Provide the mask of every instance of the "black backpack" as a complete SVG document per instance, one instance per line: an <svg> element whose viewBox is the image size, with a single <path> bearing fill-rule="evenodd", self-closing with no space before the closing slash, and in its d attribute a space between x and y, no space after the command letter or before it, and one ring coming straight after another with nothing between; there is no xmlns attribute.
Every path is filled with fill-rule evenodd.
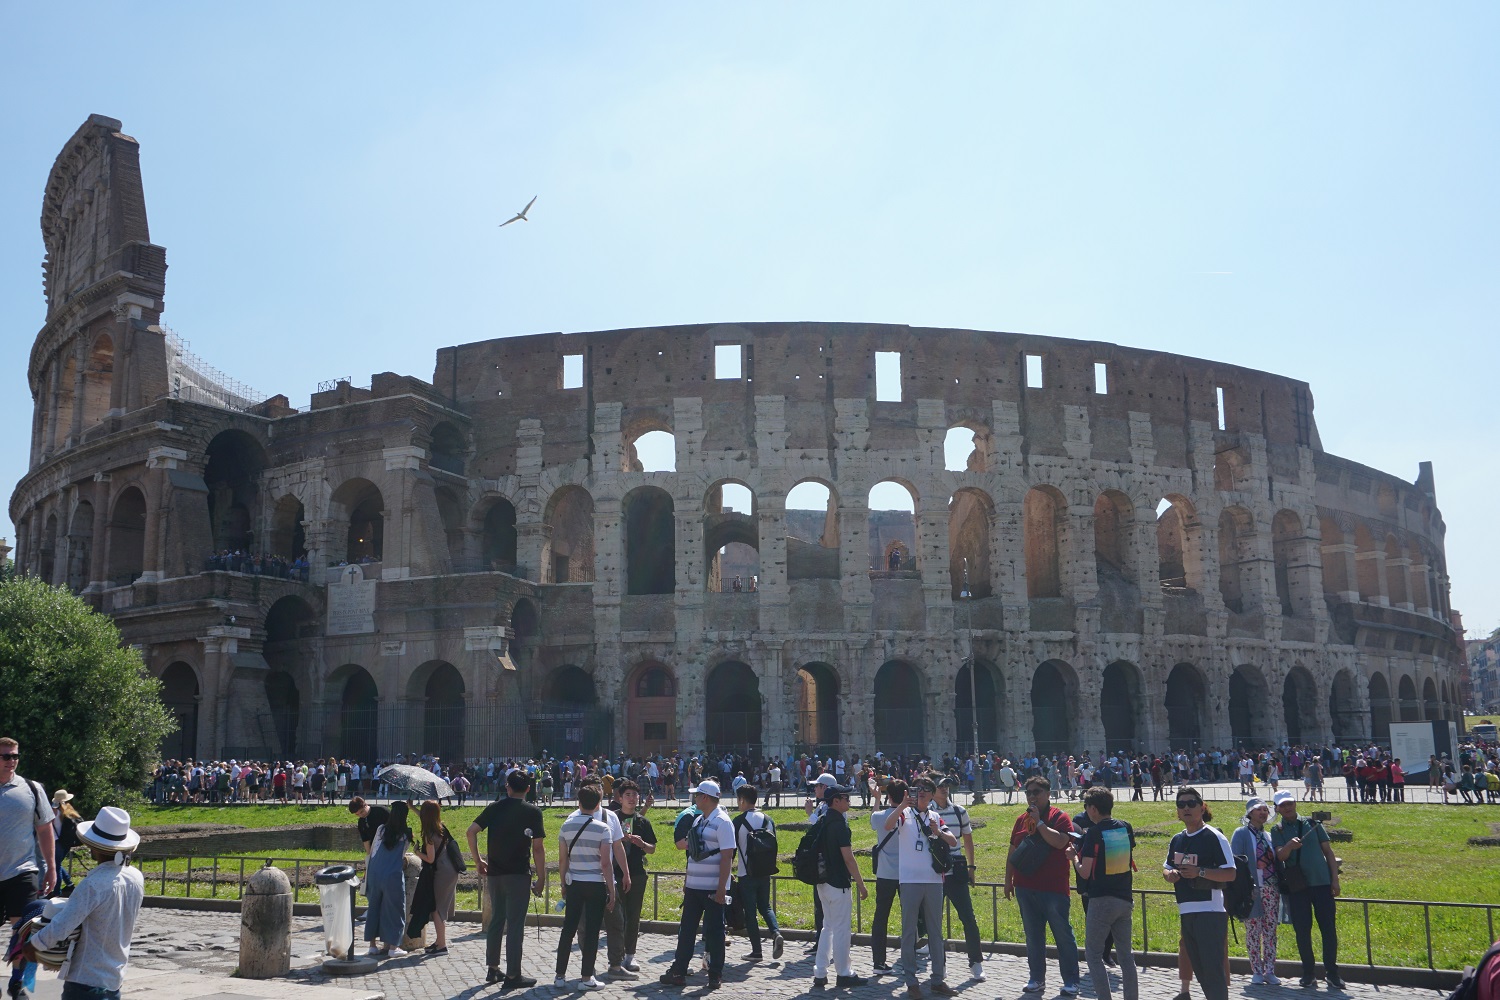
<svg viewBox="0 0 1500 1000"><path fill-rule="evenodd" d="M749 828L743 814L735 819L735 826L746 830L745 841L746 845L745 858L746 871L750 877L759 878L777 874L779 870L778 861L779 847L774 824L770 817L764 817L765 825L758 829Z"/></svg>
<svg viewBox="0 0 1500 1000"><path fill-rule="evenodd" d="M827 864L823 845L826 829L824 820L821 816L804 834L795 851L792 864L794 876L801 882L811 885L823 884L827 882Z"/></svg>
<svg viewBox="0 0 1500 1000"><path fill-rule="evenodd" d="M1224 906L1229 916L1242 921L1248 919L1255 906L1255 882L1249 860L1245 855L1233 855L1236 866L1236 876L1232 882L1223 885Z"/></svg>

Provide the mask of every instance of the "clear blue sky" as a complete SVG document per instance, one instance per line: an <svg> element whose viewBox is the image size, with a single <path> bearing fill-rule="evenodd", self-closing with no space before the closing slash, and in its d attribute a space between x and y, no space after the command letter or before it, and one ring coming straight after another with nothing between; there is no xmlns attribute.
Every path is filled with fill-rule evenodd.
<svg viewBox="0 0 1500 1000"><path fill-rule="evenodd" d="M1091 339L1223 360L1309 380L1325 448L1409 479L1434 460L1455 601L1472 631L1500 625L1494 525L1497 277L1500 6L1479 3L1274 5L836 4L506 6L296 4L6 4L0 12L6 57L0 61L0 310L10 345L0 470L11 483L25 472L30 403L23 370L43 315L38 221L43 183L58 149L90 112L116 116L140 142L153 240L168 249L167 321L207 360L262 391L304 400L319 380L389 370L431 378L436 347L499 336L706 321L854 320L992 329ZM537 194L530 224L495 226Z"/></svg>

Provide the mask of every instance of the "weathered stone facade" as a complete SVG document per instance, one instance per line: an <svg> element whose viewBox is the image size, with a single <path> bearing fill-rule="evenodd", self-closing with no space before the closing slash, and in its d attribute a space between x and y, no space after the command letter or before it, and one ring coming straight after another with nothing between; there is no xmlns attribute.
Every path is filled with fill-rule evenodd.
<svg viewBox="0 0 1500 1000"><path fill-rule="evenodd" d="M1429 465L1411 483L1321 451L1307 384L1260 371L1106 344L991 332L830 323L718 325L508 338L439 349L432 382L388 373L318 392L304 413L278 397L254 404L184 374L161 325L166 253L150 243L134 141L96 115L68 143L49 177L44 208L48 312L28 366L35 408L31 467L10 500L22 570L71 587L111 615L144 655L188 727L181 753L391 754L423 748L472 757L512 751L757 745L775 753L806 745L941 751L968 743L972 655L983 746L1092 749L1379 736L1391 718L1458 718L1460 645L1449 606L1441 521ZM208 553L230 549L309 559L308 581L205 568ZM912 498L905 534L868 506L872 488L892 481ZM671 434L669 471L646 471L636 443L652 431ZM716 558L756 567L754 591L732 592ZM877 392L876 352L897 354L898 382ZM955 429L973 445L959 462L944 457ZM810 482L821 501L787 507L794 488Z"/></svg>

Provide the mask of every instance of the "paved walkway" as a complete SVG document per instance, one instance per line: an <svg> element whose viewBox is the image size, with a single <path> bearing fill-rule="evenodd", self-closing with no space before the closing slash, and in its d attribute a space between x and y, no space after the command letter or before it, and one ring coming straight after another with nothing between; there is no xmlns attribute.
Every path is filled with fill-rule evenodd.
<svg viewBox="0 0 1500 1000"><path fill-rule="evenodd" d="M322 929L317 917L294 920L293 972L289 979L257 982L228 978L238 963L238 915L147 908L140 915L125 996L163 1000L367 1000L380 994L389 1000L418 1000L460 998L551 1000L575 993L581 960L576 950L570 962L570 990L552 988L558 931L554 928L527 928L524 972L541 984L526 993L501 993L498 986L485 986L484 941L475 924L461 923L451 926L449 954L439 957L414 956L382 962L376 974L349 979L328 978L319 971ZM751 965L741 959L749 947L743 938L730 938L724 984L713 1000L759 1000L810 994L812 957L806 942L788 941L783 961ZM603 992L604 997L661 998L704 995L706 976L691 976L686 990L666 989L654 981L669 965L676 938L643 933L637 959L643 970L639 981L610 983ZM987 982L972 982L961 954L949 953L949 982L970 1000L1019 999L1027 976L1024 958L998 955L986 959ZM1252 986L1244 976L1233 979L1230 996L1266 1000L1293 1000L1347 996L1351 1000L1434 999L1434 991L1350 984L1347 994ZM886 976L856 990L821 994L859 1000L905 1000L903 980ZM1179 988L1174 969L1141 969L1142 1000L1171 1000ZM44 973L39 978L37 1000L55 1000L61 992L54 976ZM854 947L855 973L871 976L869 948ZM1059 996L1053 978L1042 1000ZM1084 997L1094 997L1085 968ZM1194 1000L1202 998L1194 986Z"/></svg>

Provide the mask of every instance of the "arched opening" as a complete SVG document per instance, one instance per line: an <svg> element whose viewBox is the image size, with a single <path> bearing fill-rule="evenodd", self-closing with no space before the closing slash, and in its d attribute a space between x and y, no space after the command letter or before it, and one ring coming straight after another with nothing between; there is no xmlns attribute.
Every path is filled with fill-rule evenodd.
<svg viewBox="0 0 1500 1000"><path fill-rule="evenodd" d="M713 485L707 491L704 508L705 565L709 568L704 581L709 592L752 592L757 590L760 575L759 552L759 524L754 495L744 483L725 481Z"/></svg>
<svg viewBox="0 0 1500 1000"><path fill-rule="evenodd" d="M300 695L293 675L283 670L273 670L267 673L265 681L265 691L271 714L272 727L278 739L277 755L294 758L298 755L298 734L300 722Z"/></svg>
<svg viewBox="0 0 1500 1000"><path fill-rule="evenodd" d="M108 576L111 586L127 586L143 573L146 514L145 498L138 488L131 486L123 490L116 499L109 524Z"/></svg>
<svg viewBox="0 0 1500 1000"><path fill-rule="evenodd" d="M1221 512L1218 523L1219 587L1221 597L1226 608L1236 614L1257 611L1255 582L1252 570L1254 557L1254 525L1249 513L1242 508L1230 507Z"/></svg>
<svg viewBox="0 0 1500 1000"><path fill-rule="evenodd" d="M905 661L891 660L882 665L876 675L874 685L874 729L876 749L889 755L925 753L925 714L921 680L915 668Z"/></svg>
<svg viewBox="0 0 1500 1000"><path fill-rule="evenodd" d="M466 447L464 435L452 424L444 422L436 425L433 429L431 439L429 464L431 468L460 476L464 475Z"/></svg>
<svg viewBox="0 0 1500 1000"><path fill-rule="evenodd" d="M710 750L731 750L753 756L760 752L762 735L762 707L758 679L750 666L738 661L724 661L711 668L705 680L705 740Z"/></svg>
<svg viewBox="0 0 1500 1000"><path fill-rule="evenodd" d="M114 347L112 339L107 335L101 335L95 340L88 357L85 370L84 401L82 431L86 433L93 426L107 418L112 408L112 380L114 368Z"/></svg>
<svg viewBox="0 0 1500 1000"><path fill-rule="evenodd" d="M1074 742L1077 699L1077 679L1071 667L1062 661L1048 660L1040 665L1034 672L1031 684L1031 695L1033 722L1033 737L1038 753L1042 755L1064 754L1076 749Z"/></svg>
<svg viewBox="0 0 1500 1000"><path fill-rule="evenodd" d="M1353 678L1349 670L1343 669L1335 674L1329 693L1328 708L1334 743L1346 745L1365 738L1365 727L1358 708Z"/></svg>
<svg viewBox="0 0 1500 1000"><path fill-rule="evenodd" d="M332 501L336 511L347 511L347 529L345 533L345 559L350 563L379 561L383 556L383 537L384 503L380 490L367 480L353 479L342 484L333 494Z"/></svg>
<svg viewBox="0 0 1500 1000"><path fill-rule="evenodd" d="M566 486L554 493L548 503L544 518L549 530L540 577L543 583L580 583L594 581L594 505L591 495L579 486Z"/></svg>
<svg viewBox="0 0 1500 1000"><path fill-rule="evenodd" d="M1105 632L1138 632L1140 628L1140 569L1134 525L1134 507L1125 494L1115 490L1106 490L1095 500L1093 522L1095 571L1100 609L1099 628Z"/></svg>
<svg viewBox="0 0 1500 1000"><path fill-rule="evenodd" d="M1343 533L1337 522L1328 518L1320 518L1319 525L1323 588L1325 594L1336 597L1350 591L1351 587L1348 575L1347 549Z"/></svg>
<svg viewBox="0 0 1500 1000"><path fill-rule="evenodd" d="M543 698L548 704L561 705L591 706L597 703L597 694L594 679L590 673L575 665L565 665L552 671L545 684Z"/></svg>
<svg viewBox="0 0 1500 1000"><path fill-rule="evenodd" d="M294 561L307 555L304 522L306 518L303 504L295 495L287 494L278 501L273 511L270 539L270 553Z"/></svg>
<svg viewBox="0 0 1500 1000"><path fill-rule="evenodd" d="M1385 543L1385 564L1390 604L1397 606L1410 606L1407 582L1407 562L1395 537L1388 534Z"/></svg>
<svg viewBox="0 0 1500 1000"><path fill-rule="evenodd" d="M441 662L420 667L417 673L428 672L423 691L423 749L445 761L459 762L465 759L465 684L458 670L450 663Z"/></svg>
<svg viewBox="0 0 1500 1000"><path fill-rule="evenodd" d="M1234 668L1229 679L1229 716L1233 745L1237 747L1255 749L1274 743L1274 725L1270 707L1270 690L1263 673L1257 666L1242 664Z"/></svg>
<svg viewBox="0 0 1500 1000"><path fill-rule="evenodd" d="M983 749L997 749L1001 741L999 722L1002 714L1003 681L995 665L986 660L978 659L976 670L971 678L970 664L963 665L956 675L954 694L954 716L959 754L968 754ZM977 699L978 709L977 717L979 747L974 746L974 705Z"/></svg>
<svg viewBox="0 0 1500 1000"><path fill-rule="evenodd" d="M1443 718L1436 686L1433 679L1429 677L1423 683L1423 713L1422 717L1424 721L1439 721Z"/></svg>
<svg viewBox="0 0 1500 1000"><path fill-rule="evenodd" d="M1202 568L1198 544L1199 526L1197 513L1190 501L1179 495L1169 495L1158 505L1156 531L1159 565L1159 581L1164 592L1177 593L1199 591L1202 585Z"/></svg>
<svg viewBox="0 0 1500 1000"><path fill-rule="evenodd" d="M627 439L623 453L623 470L629 472L676 472L675 435L665 429L654 429Z"/></svg>
<svg viewBox="0 0 1500 1000"><path fill-rule="evenodd" d="M334 681L342 680L339 689L338 756L365 763L374 763L377 757L378 709L378 691L374 680L365 668L355 665L346 665L335 672Z"/></svg>
<svg viewBox="0 0 1500 1000"><path fill-rule="evenodd" d="M945 435L944 448L944 466L946 471L965 471L984 472L989 470L989 459L992 449L992 436L987 427L980 425L958 425L949 429Z"/></svg>
<svg viewBox="0 0 1500 1000"><path fill-rule="evenodd" d="M514 635L514 645L525 646L535 639L539 628L539 617L534 604L525 597L516 601L511 614L510 627Z"/></svg>
<svg viewBox="0 0 1500 1000"><path fill-rule="evenodd" d="M827 484L813 480L805 480L798 483L788 492L786 500L787 550L787 575L789 581L820 579L837 581L840 577L839 526L836 497Z"/></svg>
<svg viewBox="0 0 1500 1000"><path fill-rule="evenodd" d="M82 500L74 509L69 530L67 582L69 589L76 595L89 585L92 563L94 523L95 514L93 504L87 500Z"/></svg>
<svg viewBox="0 0 1500 1000"><path fill-rule="evenodd" d="M528 721L534 745L558 758L594 749L600 737L609 735L601 732L597 692L593 676L578 665L564 665L553 670L542 685L542 702L534 707Z"/></svg>
<svg viewBox="0 0 1500 1000"><path fill-rule="evenodd" d="M1105 735L1105 751L1135 750L1140 736L1139 722L1144 705L1142 696L1144 683L1141 673L1135 665L1124 661L1115 661L1106 666L1103 674L1100 703L1101 707L1101 720Z"/></svg>
<svg viewBox="0 0 1500 1000"><path fill-rule="evenodd" d="M192 666L184 662L178 661L170 664L161 675L161 698L163 705L176 722L178 729L164 740L161 752L165 758L185 761L196 757L199 702L200 689L196 672Z"/></svg>
<svg viewBox="0 0 1500 1000"><path fill-rule="evenodd" d="M1295 666L1287 674L1283 687L1282 702L1287 741L1294 746L1316 741L1319 735L1316 714L1316 685L1310 672L1305 667Z"/></svg>
<svg viewBox="0 0 1500 1000"><path fill-rule="evenodd" d="M1063 591L1060 559L1066 527L1066 500L1054 487L1034 487L1026 493L1023 502L1023 525L1025 569L1028 597L1033 599L1063 597Z"/></svg>
<svg viewBox="0 0 1500 1000"><path fill-rule="evenodd" d="M48 515L44 524L40 548L40 577L47 584L53 584L56 565L55 557L56 553L58 526L57 514L53 513Z"/></svg>
<svg viewBox="0 0 1500 1000"><path fill-rule="evenodd" d="M1354 537L1357 584L1360 601L1368 603L1380 603L1384 595L1380 580L1379 556L1373 538L1368 530L1362 523L1355 527Z"/></svg>
<svg viewBox="0 0 1500 1000"><path fill-rule="evenodd" d="M623 503L624 517L627 595L672 594L675 589L675 521L673 500L667 492L657 487L646 486L635 489L626 496Z"/></svg>
<svg viewBox="0 0 1500 1000"><path fill-rule="evenodd" d="M464 538L464 515L457 495L446 487L440 487L434 491L434 497L443 531L450 565L456 572L463 563Z"/></svg>
<svg viewBox="0 0 1500 1000"><path fill-rule="evenodd" d="M868 526L870 563L872 571L889 572L915 571L917 567L915 509L915 494L904 484L891 480L887 480L876 484L870 491L867 504L869 512Z"/></svg>
<svg viewBox="0 0 1500 1000"><path fill-rule="evenodd" d="M646 661L635 668L627 682L627 752L637 756L662 754L677 746L676 721L676 681L670 669L657 661Z"/></svg>
<svg viewBox="0 0 1500 1000"><path fill-rule="evenodd" d="M1173 668L1167 679L1165 701L1168 723L1169 744L1172 749L1195 749L1203 742L1206 718L1206 683L1196 667L1182 662Z"/></svg>
<svg viewBox="0 0 1500 1000"><path fill-rule="evenodd" d="M72 430L72 419L77 401L75 397L75 386L77 371L77 363L75 355L69 352L65 360L58 383L57 400L55 409L57 426L51 430L51 441L58 448L68 446Z"/></svg>
<svg viewBox="0 0 1500 1000"><path fill-rule="evenodd" d="M836 752L840 746L840 735L838 711L840 687L837 672L827 663L807 663L798 669L795 681L794 703L797 707L796 740L799 752L823 754Z"/></svg>
<svg viewBox="0 0 1500 1000"><path fill-rule="evenodd" d="M207 460L204 475L214 552L254 552L256 540L253 522L254 514L259 511L259 481L266 464L265 451L258 441L246 432L231 429L220 433L211 440L206 451Z"/></svg>
<svg viewBox="0 0 1500 1000"><path fill-rule="evenodd" d="M1390 739L1390 725L1393 720L1394 714L1388 682L1382 674L1376 673L1370 677L1368 685L1370 706L1371 736L1373 740L1388 743Z"/></svg>
<svg viewBox="0 0 1500 1000"><path fill-rule="evenodd" d="M1302 527L1301 519L1292 511L1283 509L1276 514L1272 523L1272 544L1276 592L1282 616L1306 617L1312 613L1311 594L1308 582L1311 571L1310 546Z"/></svg>
<svg viewBox="0 0 1500 1000"><path fill-rule="evenodd" d="M990 497L979 489L963 488L955 492L949 503L949 563L951 594L953 600L988 598L992 596L990 536L994 511Z"/></svg>
<svg viewBox="0 0 1500 1000"><path fill-rule="evenodd" d="M1413 722L1420 721L1420 708L1417 698L1415 683L1410 675L1403 675L1400 679L1398 685L1398 696L1400 704L1400 722Z"/></svg>
<svg viewBox="0 0 1500 1000"><path fill-rule="evenodd" d="M485 566L489 569L510 573L516 569L517 547L516 510L508 499L500 498L493 501L485 513L482 530L482 552Z"/></svg>

